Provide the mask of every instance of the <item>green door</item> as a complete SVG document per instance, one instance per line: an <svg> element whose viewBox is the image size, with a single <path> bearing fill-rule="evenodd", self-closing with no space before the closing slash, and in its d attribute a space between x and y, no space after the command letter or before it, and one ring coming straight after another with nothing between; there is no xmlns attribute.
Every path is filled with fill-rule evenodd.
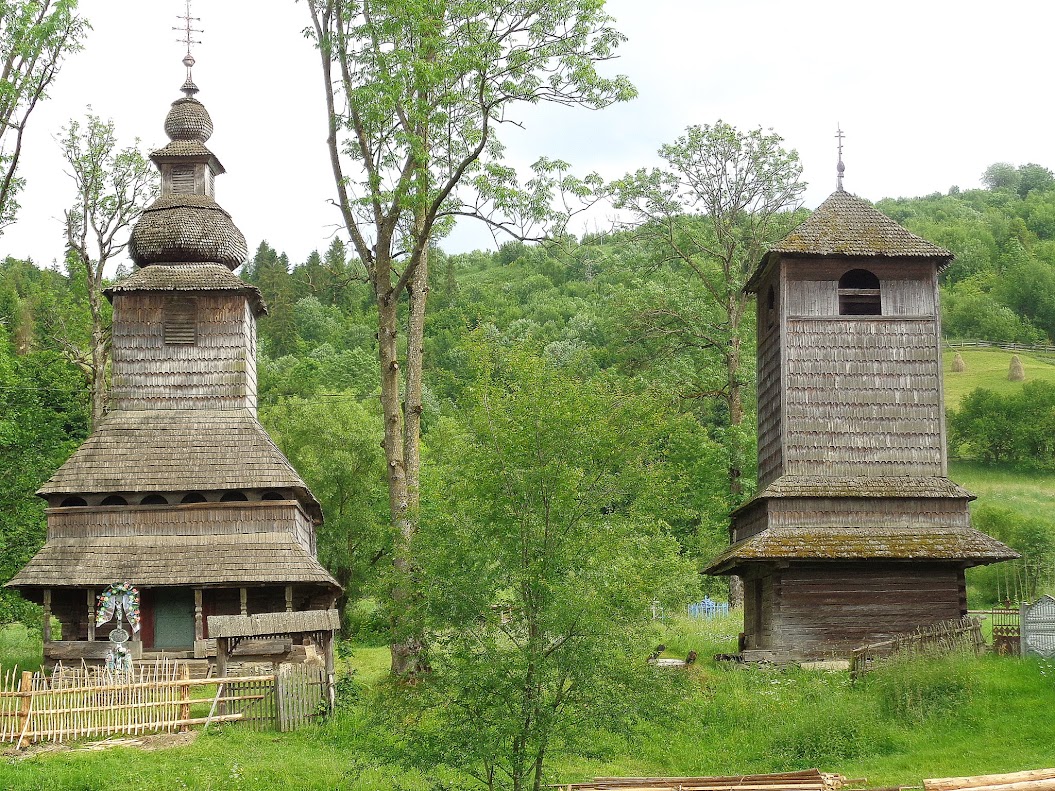
<svg viewBox="0 0 1055 791"><path fill-rule="evenodd" d="M193 647L195 630L193 590L176 588L169 589L162 588L154 590L154 649L188 649Z"/></svg>

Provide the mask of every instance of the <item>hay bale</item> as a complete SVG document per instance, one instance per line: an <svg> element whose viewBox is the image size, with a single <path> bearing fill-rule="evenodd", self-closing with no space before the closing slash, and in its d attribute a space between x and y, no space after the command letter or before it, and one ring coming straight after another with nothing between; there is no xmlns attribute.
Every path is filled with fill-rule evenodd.
<svg viewBox="0 0 1055 791"><path fill-rule="evenodd" d="M1019 382L1025 381L1025 372L1021 361L1018 355L1013 355L1011 359L1008 376L1008 381Z"/></svg>
<svg viewBox="0 0 1055 791"><path fill-rule="evenodd" d="M952 363L952 371L958 373L966 371L966 364L962 357L961 353L957 352Z"/></svg>

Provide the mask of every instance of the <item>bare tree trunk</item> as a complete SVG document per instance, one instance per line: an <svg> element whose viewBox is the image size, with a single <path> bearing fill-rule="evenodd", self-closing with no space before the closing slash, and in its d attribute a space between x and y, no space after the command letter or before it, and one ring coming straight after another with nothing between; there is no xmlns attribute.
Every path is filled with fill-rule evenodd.
<svg viewBox="0 0 1055 791"><path fill-rule="evenodd" d="M103 321L100 290L102 282L97 282L88 264L88 298L92 325L90 338L91 366L91 430L96 429L108 410L108 401L109 391L106 372L109 355L109 346Z"/></svg>

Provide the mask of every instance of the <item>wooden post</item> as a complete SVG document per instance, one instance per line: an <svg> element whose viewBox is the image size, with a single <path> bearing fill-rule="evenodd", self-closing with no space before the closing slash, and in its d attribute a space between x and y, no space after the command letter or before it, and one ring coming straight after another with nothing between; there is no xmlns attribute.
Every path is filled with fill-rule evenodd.
<svg viewBox="0 0 1055 791"><path fill-rule="evenodd" d="M227 659L229 648L229 638L221 637L217 639L217 675L222 678L227 676ZM225 714L225 702L221 702L219 712L221 715ZM223 685L219 685L217 693L217 699L220 695L220 690L224 688Z"/></svg>
<svg viewBox="0 0 1055 791"><path fill-rule="evenodd" d="M200 641L204 639L203 602L203 592L201 588L194 588L194 595L195 640Z"/></svg>
<svg viewBox="0 0 1055 791"><path fill-rule="evenodd" d="M1029 607L1027 603L1021 603L1019 608L1020 614L1020 656L1023 657L1027 656L1027 635L1026 622L1027 611Z"/></svg>
<svg viewBox="0 0 1055 791"><path fill-rule="evenodd" d="M93 586L87 589L87 610L88 620L87 633L88 641L95 641L96 617L96 599Z"/></svg>
<svg viewBox="0 0 1055 791"><path fill-rule="evenodd" d="M326 631L322 633L322 638L324 642L325 677L327 686L327 698L329 713L333 713L335 709L335 680L334 657L334 633L331 631Z"/></svg>
<svg viewBox="0 0 1055 791"><path fill-rule="evenodd" d="M32 691L33 673L30 671L23 671L21 678L19 692L21 698L18 719L19 738L15 748L21 749L29 744L25 738L25 734L28 730L32 701Z"/></svg>
<svg viewBox="0 0 1055 791"><path fill-rule="evenodd" d="M285 675L280 668L276 668L274 675L275 691L274 691L276 706L276 727L279 732L283 732L287 730L287 711L286 690Z"/></svg>
<svg viewBox="0 0 1055 791"><path fill-rule="evenodd" d="M286 612L293 612L293 585L285 585L285 608Z"/></svg>
<svg viewBox="0 0 1055 791"><path fill-rule="evenodd" d="M240 613L243 617L247 615L247 590L244 586L238 590L240 590Z"/></svg>
<svg viewBox="0 0 1055 791"><path fill-rule="evenodd" d="M190 719L191 708L190 699L190 685L188 683L180 686L180 698L181 702L179 719L185 721ZM184 663L180 665L180 679L189 682L190 678L190 670L188 664ZM180 725L180 732L186 732L190 727L186 724Z"/></svg>
<svg viewBox="0 0 1055 791"><path fill-rule="evenodd" d="M43 612L42 637L45 644L51 641L51 622L52 612L51 608L52 602L52 592L50 588L45 588L43 592Z"/></svg>

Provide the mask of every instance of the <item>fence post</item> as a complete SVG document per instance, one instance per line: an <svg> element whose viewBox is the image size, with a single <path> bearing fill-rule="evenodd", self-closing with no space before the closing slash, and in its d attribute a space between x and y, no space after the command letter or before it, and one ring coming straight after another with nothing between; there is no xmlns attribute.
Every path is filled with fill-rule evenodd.
<svg viewBox="0 0 1055 791"><path fill-rule="evenodd" d="M274 674L275 680L275 697L276 727L279 732L285 732L287 729L287 716L286 685L284 682L285 675L279 666Z"/></svg>
<svg viewBox="0 0 1055 791"><path fill-rule="evenodd" d="M18 719L19 738L16 744L16 749L20 749L28 745L25 735L28 730L32 700L32 692L33 672L29 671L23 671L21 678L19 690L21 698Z"/></svg>
<svg viewBox="0 0 1055 791"><path fill-rule="evenodd" d="M180 684L180 696L181 704L179 712L179 719L185 721L190 719L190 684ZM185 663L180 666L180 680L189 682L190 676L190 671L189 666ZM188 724L183 724L179 728L180 732L187 732L189 728Z"/></svg>

